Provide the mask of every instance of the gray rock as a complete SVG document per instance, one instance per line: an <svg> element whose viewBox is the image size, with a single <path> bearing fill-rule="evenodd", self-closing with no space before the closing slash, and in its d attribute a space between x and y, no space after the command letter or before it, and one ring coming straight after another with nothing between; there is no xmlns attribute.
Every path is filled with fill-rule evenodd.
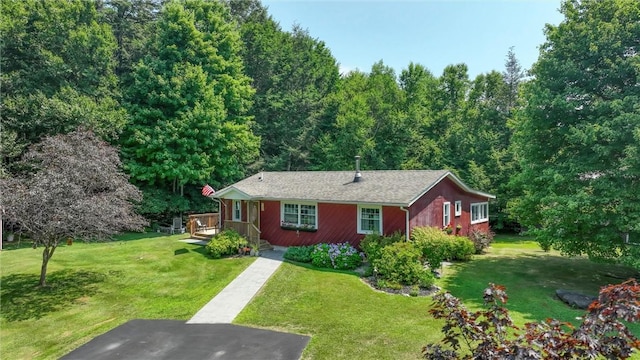
<svg viewBox="0 0 640 360"><path fill-rule="evenodd" d="M598 298L596 297L587 295L567 290L560 289L556 290L556 294L562 301L566 303L572 307L580 309L587 309L590 304Z"/></svg>

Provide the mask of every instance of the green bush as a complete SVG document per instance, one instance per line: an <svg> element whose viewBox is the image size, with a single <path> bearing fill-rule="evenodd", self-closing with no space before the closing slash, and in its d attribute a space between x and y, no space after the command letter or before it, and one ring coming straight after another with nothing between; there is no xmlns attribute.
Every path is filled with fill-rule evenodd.
<svg viewBox="0 0 640 360"><path fill-rule="evenodd" d="M317 267L328 268L333 268L333 264L329 255L329 245L325 243L321 244L315 245L311 254L312 264Z"/></svg>
<svg viewBox="0 0 640 360"><path fill-rule="evenodd" d="M292 246L287 249L283 256L286 259L299 262L310 263L312 259L311 255L315 247L316 246Z"/></svg>
<svg viewBox="0 0 640 360"><path fill-rule="evenodd" d="M357 268L362 262L362 255L351 244L347 243L329 244L324 243L314 246L311 256L311 261L314 266L328 268L347 270L351 270Z"/></svg>
<svg viewBox="0 0 640 360"><path fill-rule="evenodd" d="M239 248L246 246L248 244L247 240L234 230L224 230L212 238L206 246L206 249L210 256L215 259L230 255L237 254Z"/></svg>
<svg viewBox="0 0 640 360"><path fill-rule="evenodd" d="M406 285L412 285L419 284L422 276L427 276L423 274L429 272L424 269L421 260L421 252L415 247L413 243L407 242L399 242L386 246L381 250L379 259L374 260L374 266L381 277L391 283L398 283Z"/></svg>
<svg viewBox="0 0 640 360"><path fill-rule="evenodd" d="M424 260L432 270L440 268L442 262L447 259L450 251L449 248L449 242L450 236L444 233L439 229L435 227L416 227L412 229L411 240L419 250Z"/></svg>
<svg viewBox="0 0 640 360"><path fill-rule="evenodd" d="M422 271L422 272L419 276L419 278L418 285L423 288L429 288L434 284L435 280L435 278L433 274L429 271Z"/></svg>
<svg viewBox="0 0 640 360"><path fill-rule="evenodd" d="M388 288L389 288L389 282L382 278L378 278L376 282L376 286L381 289Z"/></svg>
<svg viewBox="0 0 640 360"><path fill-rule="evenodd" d="M380 258L380 253L383 248L388 245L395 243L404 241L405 237L401 232L395 232L389 236L385 236L377 234L367 234L360 244L360 247L366 256L369 263L373 263L373 261Z"/></svg>
<svg viewBox="0 0 640 360"><path fill-rule="evenodd" d="M434 227L414 227L411 237L411 240L420 251L424 259L432 270L440 267L443 261L447 260L451 261L455 260L464 261L468 261L475 252L474 244L466 237L448 235L444 233L439 229Z"/></svg>
<svg viewBox="0 0 640 360"><path fill-rule="evenodd" d="M491 231L487 232L482 231L478 230L472 230L468 236L470 240L474 245L476 255L483 253L486 248L490 245L493 240L494 235ZM550 249L546 249L542 248L546 251Z"/></svg>
<svg viewBox="0 0 640 360"><path fill-rule="evenodd" d="M366 277L370 277L374 275L374 269L372 264L368 264L365 268L363 273L362 276Z"/></svg>
<svg viewBox="0 0 640 360"><path fill-rule="evenodd" d="M467 261L471 260L473 254L477 252L473 242L466 237L460 236L453 236L451 240L452 245L450 247L450 256L447 260Z"/></svg>

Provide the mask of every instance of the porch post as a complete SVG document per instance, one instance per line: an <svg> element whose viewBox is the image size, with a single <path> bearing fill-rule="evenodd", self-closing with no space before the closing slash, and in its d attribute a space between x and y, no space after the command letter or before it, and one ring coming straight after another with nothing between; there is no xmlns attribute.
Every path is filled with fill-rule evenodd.
<svg viewBox="0 0 640 360"><path fill-rule="evenodd" d="M213 200L215 200L217 201L219 205L218 212L218 231L221 231L222 229L222 216L223 216L222 212L223 202L221 199L217 198Z"/></svg>

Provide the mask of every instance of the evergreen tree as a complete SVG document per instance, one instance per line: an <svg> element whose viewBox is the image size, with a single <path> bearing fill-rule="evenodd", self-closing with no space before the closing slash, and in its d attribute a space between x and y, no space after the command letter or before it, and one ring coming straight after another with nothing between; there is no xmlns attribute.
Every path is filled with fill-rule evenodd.
<svg viewBox="0 0 640 360"><path fill-rule="evenodd" d="M519 87L525 75L512 47L510 46L505 63L505 69L502 74L506 86L504 91L505 103L503 107L503 111L510 115L515 106L518 98Z"/></svg>
<svg viewBox="0 0 640 360"><path fill-rule="evenodd" d="M373 153L375 145L370 132L376 122L369 112L368 101L368 75L359 71L352 71L340 80L337 92L331 95L330 102L336 106L336 116L335 121L321 137L314 148L314 170L344 170L353 168L353 160L355 155L369 154ZM374 168L366 159L362 163L363 168Z"/></svg>
<svg viewBox="0 0 640 360"><path fill-rule="evenodd" d="M541 55L531 71L534 77L525 87L526 105L515 124L514 144L523 170L516 179L523 195L512 205L520 220L545 248L554 247L569 255L588 254L591 258L604 260L629 259L638 266L638 247L629 243L640 243L640 194L633 189L640 189L640 171L637 148L640 141L640 85L640 59L637 47L640 36L640 2L633 0L569 0L562 3L561 11L566 18L557 26L548 25L545 32L547 40L541 48Z"/></svg>
<svg viewBox="0 0 640 360"><path fill-rule="evenodd" d="M470 82L468 76L468 69L465 63L446 66L442 75L439 79L439 85L436 92L435 118L432 135L438 147L442 149L444 166L445 167L455 172L463 170L467 167L469 154L466 147L470 145L471 139L467 139L468 132L465 126L464 120L466 108L467 94L469 90Z"/></svg>

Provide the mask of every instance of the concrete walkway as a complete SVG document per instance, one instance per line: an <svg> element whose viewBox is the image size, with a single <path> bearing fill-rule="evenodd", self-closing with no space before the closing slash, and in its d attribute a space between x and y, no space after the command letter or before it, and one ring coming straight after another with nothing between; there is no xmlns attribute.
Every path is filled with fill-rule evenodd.
<svg viewBox="0 0 640 360"><path fill-rule="evenodd" d="M234 319L257 293L260 289L277 269L283 261L283 252L279 251L264 251L256 260L192 317L186 324L214 324L218 323L227 324L231 323Z"/></svg>

